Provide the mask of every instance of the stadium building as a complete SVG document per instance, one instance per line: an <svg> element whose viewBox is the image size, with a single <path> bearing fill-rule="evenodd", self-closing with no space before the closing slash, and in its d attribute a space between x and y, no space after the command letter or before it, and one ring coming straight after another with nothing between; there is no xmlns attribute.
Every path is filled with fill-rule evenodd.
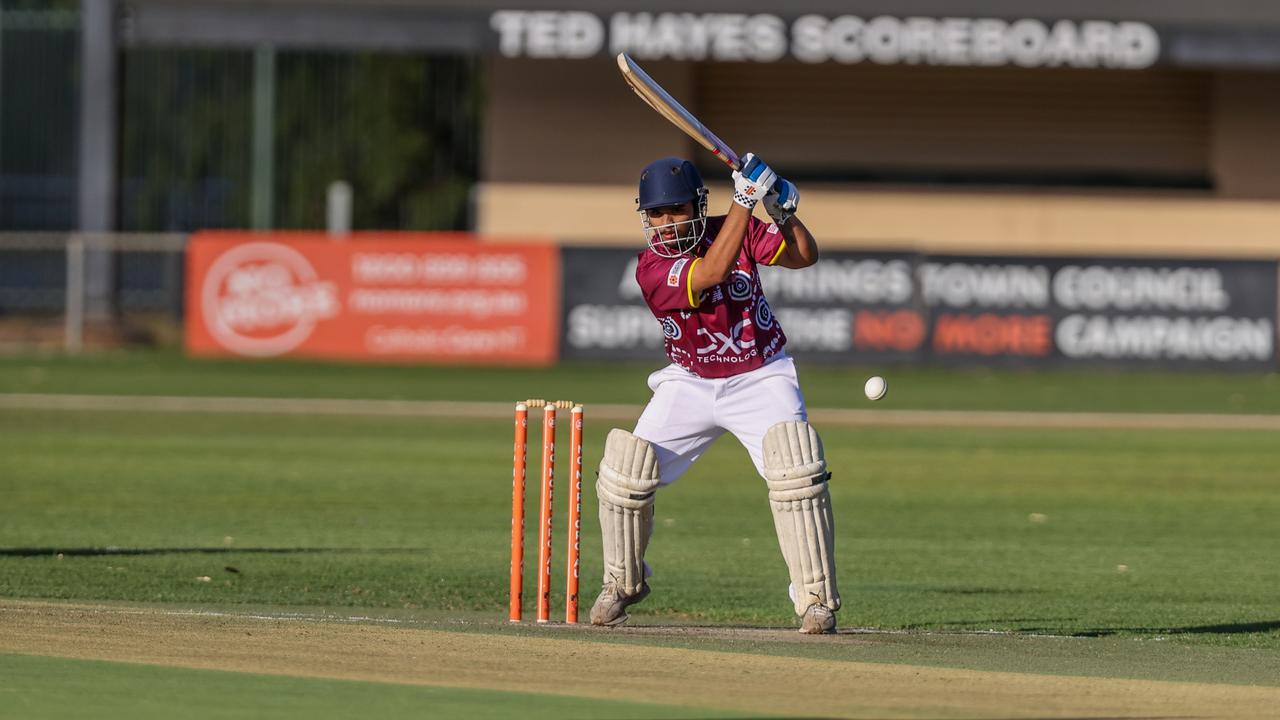
<svg viewBox="0 0 1280 720"><path fill-rule="evenodd" d="M638 170L653 158L674 153L692 158L710 179L714 209L728 204L727 168L639 101L621 80L613 56L626 51L738 152L755 151L802 189L801 214L820 239L827 259L800 280L774 279L793 349L836 360L1115 361L1274 367L1280 187L1280 95L1273 91L1280 62L1280 8L1241 0L1218 2L802 1L780 11L770 2L583 2L423 0L115 0L32 3L45 9L0 12L5 108L42 107L42 113L7 113L0 134L0 229L186 233L207 228L317 230L333 225L334 198L354 197L354 211L336 225L361 230L454 230L508 243L562 246L563 288L546 306L564 309L551 328L565 331L558 355L546 337L540 357L647 358L662 341L629 279L641 236L633 202ZM139 277L176 276L175 263L137 273L92 248L81 264L90 315ZM46 286L4 290L2 311L40 306ZM43 31L57 61L42 61L25 34ZM182 290L164 278L159 302L172 306Z"/></svg>
<svg viewBox="0 0 1280 720"><path fill-rule="evenodd" d="M802 185L805 215L829 243L976 251L1101 252L1252 255L1274 253L1280 191L1280 97L1273 88L1280 61L1280 9L1252 2L1002 2L998 0L878 2L798 2L780 14L774 2L569 2L271 2L134 0L121 3L117 28L122 46L192 46L359 49L482 56L484 91L473 226L483 233L549 237L576 243L635 242L635 221L629 213L635 170L660 153L688 154L714 174L714 161L636 102L619 80L611 55L628 51L721 137L740 150L755 150ZM576 212L545 212L550 202L560 208L569 196Z"/></svg>

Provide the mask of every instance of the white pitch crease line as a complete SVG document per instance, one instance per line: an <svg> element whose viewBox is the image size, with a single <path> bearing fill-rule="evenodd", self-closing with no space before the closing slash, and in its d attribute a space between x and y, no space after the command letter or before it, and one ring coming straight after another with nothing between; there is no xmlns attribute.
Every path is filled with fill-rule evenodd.
<svg viewBox="0 0 1280 720"><path fill-rule="evenodd" d="M137 616L155 615L167 617L192 617L241 619L261 621L297 621L322 623L331 622L352 624L369 623L403 625L406 621L393 618L381 618L369 616L345 616L288 612L274 614L225 612L217 611L150 608L135 608L97 607L78 605L59 606L55 603L39 607L7 607L0 601L0 611L32 614L43 612L52 607L63 607L82 612L87 612L99 615L114 615Z"/></svg>
<svg viewBox="0 0 1280 720"><path fill-rule="evenodd" d="M514 403L492 402L343 399L170 396L138 396L0 393L0 409L83 411L97 411L358 416L487 419L510 419ZM1280 431L1280 415L1255 414L1137 413L1019 411L907 410L832 408L809 408L810 419L816 424L873 427L963 427L1055 429L1239 430ZM641 405L585 403L588 416L596 420L633 421L641 415Z"/></svg>

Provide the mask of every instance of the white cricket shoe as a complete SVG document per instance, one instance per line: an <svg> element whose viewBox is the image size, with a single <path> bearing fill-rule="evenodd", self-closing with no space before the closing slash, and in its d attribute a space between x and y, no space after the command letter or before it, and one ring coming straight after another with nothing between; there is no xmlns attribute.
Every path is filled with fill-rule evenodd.
<svg viewBox="0 0 1280 720"><path fill-rule="evenodd" d="M830 634L836 632L836 624L834 612L824 605L819 603L815 603L808 606L802 619L802 623L799 632L805 634Z"/></svg>
<svg viewBox="0 0 1280 720"><path fill-rule="evenodd" d="M629 614L624 611L629 606L639 602L649 595L650 589L646 582L642 582L639 591L633 595L624 595L616 583L609 583L604 585L593 606L590 613L590 621L592 625L614 627L624 624L629 618Z"/></svg>

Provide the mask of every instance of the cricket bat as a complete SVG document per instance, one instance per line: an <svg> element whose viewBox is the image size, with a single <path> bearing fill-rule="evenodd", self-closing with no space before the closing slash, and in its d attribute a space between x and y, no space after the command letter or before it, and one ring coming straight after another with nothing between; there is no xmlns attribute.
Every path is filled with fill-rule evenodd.
<svg viewBox="0 0 1280 720"><path fill-rule="evenodd" d="M706 127L657 83L626 53L620 53L617 57L617 63L624 79L636 94L654 110L734 170L740 169L741 165L739 157L729 146Z"/></svg>

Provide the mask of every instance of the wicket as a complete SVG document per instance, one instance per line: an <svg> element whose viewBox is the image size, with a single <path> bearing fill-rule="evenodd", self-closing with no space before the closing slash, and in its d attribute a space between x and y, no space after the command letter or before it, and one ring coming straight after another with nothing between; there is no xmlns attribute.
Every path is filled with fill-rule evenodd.
<svg viewBox="0 0 1280 720"><path fill-rule="evenodd" d="M550 401L530 398L515 405L512 509L509 620L517 623L522 620L523 602L526 460L528 445L528 409L543 408L542 435L542 463L539 526L537 623L547 623L550 617L551 591L550 563L552 548L553 505L557 409L571 409L570 455L572 477L569 492L565 622L571 624L578 623L578 585L580 565L583 413L583 407L570 401Z"/></svg>

